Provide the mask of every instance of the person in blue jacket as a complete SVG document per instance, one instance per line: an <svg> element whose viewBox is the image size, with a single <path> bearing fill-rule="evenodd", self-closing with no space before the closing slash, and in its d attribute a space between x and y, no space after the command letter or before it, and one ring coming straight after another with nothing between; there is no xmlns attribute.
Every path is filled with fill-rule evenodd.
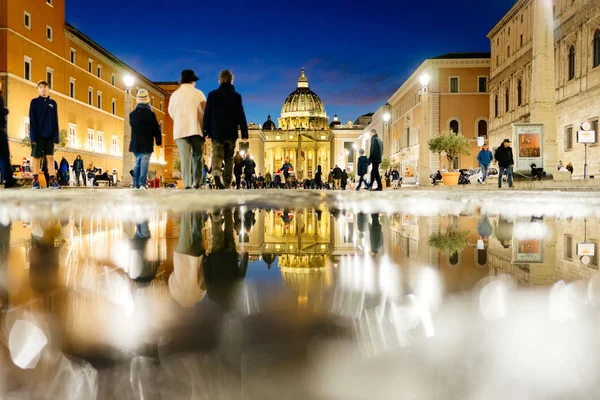
<svg viewBox="0 0 600 400"><path fill-rule="evenodd" d="M490 165L493 160L493 156L492 152L488 149L488 145L484 144L482 148L478 154L477 159L480 165L482 172L482 183L485 184L487 179L488 171Z"/></svg>

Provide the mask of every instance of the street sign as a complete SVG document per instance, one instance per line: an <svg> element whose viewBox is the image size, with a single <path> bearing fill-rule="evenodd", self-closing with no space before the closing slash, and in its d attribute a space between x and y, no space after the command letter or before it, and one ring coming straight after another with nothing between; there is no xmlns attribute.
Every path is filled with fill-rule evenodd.
<svg viewBox="0 0 600 400"><path fill-rule="evenodd" d="M594 256L595 254L595 245L592 243L578 243L577 246L577 255L580 256Z"/></svg>
<svg viewBox="0 0 600 400"><path fill-rule="evenodd" d="M595 142L595 131L589 130L582 130L578 131L578 143L589 144L594 144Z"/></svg>
<svg viewBox="0 0 600 400"><path fill-rule="evenodd" d="M483 146L485 142L485 138L481 136L480 136L478 137L477 138L477 145L478 147L482 147Z"/></svg>

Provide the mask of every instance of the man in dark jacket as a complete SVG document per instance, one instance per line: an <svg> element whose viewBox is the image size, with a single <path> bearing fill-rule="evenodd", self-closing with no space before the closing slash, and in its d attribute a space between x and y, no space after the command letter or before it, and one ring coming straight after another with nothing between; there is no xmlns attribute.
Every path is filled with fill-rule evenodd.
<svg viewBox="0 0 600 400"><path fill-rule="evenodd" d="M84 187L86 184L86 176L84 164L81 155L78 155L75 160L73 164L73 169L75 173L76 178L77 186L80 186L80 175L81 175L83 179Z"/></svg>
<svg viewBox="0 0 600 400"><path fill-rule="evenodd" d="M502 181L504 173L506 173L508 179L509 187L512 188L513 186L513 179L512 175L513 171L514 161L512 148L510 146L511 141L508 139L504 139L502 145L496 149L495 158L498 163L499 167L498 188L502 188Z"/></svg>
<svg viewBox="0 0 600 400"><path fill-rule="evenodd" d="M362 184L364 182L368 189L369 187L368 183L364 180L364 178L368 171L368 167L370 163L368 158L363 154L365 154L365 150L360 148L359 152L360 156L357 163L358 164L357 168L357 172L359 176L359 183L356 189L358 191L359 191Z"/></svg>
<svg viewBox="0 0 600 400"><path fill-rule="evenodd" d="M68 183L69 177L69 163L66 159L65 157L62 157L59 167L59 177L60 175L59 184L65 187Z"/></svg>
<svg viewBox="0 0 600 400"><path fill-rule="evenodd" d="M251 187L252 182L252 178L255 172L256 165L254 161L251 157L250 154L247 153L245 157L244 164L244 173L246 184L246 189L250 189Z"/></svg>
<svg viewBox="0 0 600 400"><path fill-rule="evenodd" d="M371 178L371 188L376 181L377 183L377 189L373 189L371 190L382 191L383 189L381 179L379 171L379 167L382 161L383 149L383 142L378 136L376 129L371 129L372 138L371 141L370 153L369 160L372 165Z"/></svg>
<svg viewBox="0 0 600 400"><path fill-rule="evenodd" d="M335 167L332 172L334 181L335 188L336 190L340 189L340 187L342 171L337 164Z"/></svg>
<svg viewBox="0 0 600 400"><path fill-rule="evenodd" d="M293 167L288 157L286 157L284 165L280 169L284 176L284 183L287 189L290 187L290 171L293 171Z"/></svg>
<svg viewBox="0 0 600 400"><path fill-rule="evenodd" d="M209 93L204 116L203 125L205 137L212 139L213 153L212 162L215 184L218 189L224 189L230 186L233 178L233 157L238 137L238 129L241 130L242 139L246 143L249 137L246 118L241 95L236 92L233 85L234 75L228 70L222 70L219 76L219 88ZM223 176L221 176L220 167L223 160L225 164Z"/></svg>
<svg viewBox="0 0 600 400"><path fill-rule="evenodd" d="M348 179L348 175L346 170L344 169L341 174L341 188L342 190L346 190L347 183Z"/></svg>
<svg viewBox="0 0 600 400"><path fill-rule="evenodd" d="M146 89L140 89L137 94L137 104L136 108L130 115L130 123L132 130L130 146L129 151L135 154L135 164L133 180L133 187L137 189L147 189L147 180L149 160L154 148L154 140L157 146L162 145L162 134L156 116L149 106L150 98Z"/></svg>
<svg viewBox="0 0 600 400"><path fill-rule="evenodd" d="M49 170L48 173L50 180L47 184L49 188L56 189L60 189L60 185L55 181L56 171L54 168L54 145L59 143L59 129L58 120L57 103L49 97L49 86L47 82L42 81L38 83L38 92L39 96L31 101L29 113L30 123L30 139L33 161L32 165L33 179L32 189L40 189L40 185L38 179L41 163L41 158L44 157Z"/></svg>
<svg viewBox="0 0 600 400"><path fill-rule="evenodd" d="M2 172L2 176L5 182L5 189L21 186L14 177L10 159L10 152L8 140L8 135L6 129L6 118L9 112L5 107L4 101L2 95L2 82L0 82L0 168Z"/></svg>

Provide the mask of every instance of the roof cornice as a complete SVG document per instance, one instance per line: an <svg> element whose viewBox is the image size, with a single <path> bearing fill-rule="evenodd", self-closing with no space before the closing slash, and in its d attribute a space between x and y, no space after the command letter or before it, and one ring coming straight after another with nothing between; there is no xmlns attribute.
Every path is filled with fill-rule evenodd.
<svg viewBox="0 0 600 400"><path fill-rule="evenodd" d="M504 16L492 29L488 34L487 38L491 40L492 37L496 35L499 31L505 27L511 19L515 17L523 8L534 0L518 0L517 2Z"/></svg>

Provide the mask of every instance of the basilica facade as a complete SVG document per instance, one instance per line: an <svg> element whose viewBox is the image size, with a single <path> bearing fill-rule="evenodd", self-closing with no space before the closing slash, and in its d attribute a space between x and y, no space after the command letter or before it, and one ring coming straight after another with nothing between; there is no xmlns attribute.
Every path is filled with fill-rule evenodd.
<svg viewBox="0 0 600 400"><path fill-rule="evenodd" d="M328 171L336 165L353 172L358 158L358 144L365 131L366 127L370 122L370 114L364 115L354 122L341 123L336 115L330 123L323 103L317 94L310 89L308 80L303 69L296 88L285 100L278 120L278 127L269 115L267 119L261 126L250 121L249 128L250 139L248 144L238 143L239 150L248 152L253 156L257 166L257 171L263 174L276 172L288 158L299 179L311 179L319 164L324 172Z"/></svg>

